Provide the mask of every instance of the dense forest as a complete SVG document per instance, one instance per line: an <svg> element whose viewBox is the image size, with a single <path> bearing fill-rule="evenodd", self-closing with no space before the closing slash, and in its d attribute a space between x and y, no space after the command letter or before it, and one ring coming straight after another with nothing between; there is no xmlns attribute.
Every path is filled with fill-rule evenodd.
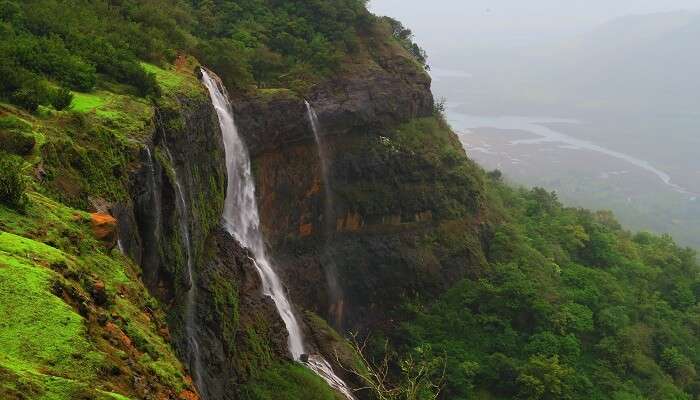
<svg viewBox="0 0 700 400"><path fill-rule="evenodd" d="M91 237L89 210L99 198L127 202L127 186L144 150L139 146L154 122L163 130L184 131L182 119L163 120L204 97L192 70L201 63L221 76L230 93L247 94L278 88L302 96L339 74L352 75L358 59L385 60L373 42L382 31L424 74L428 57L401 22L369 14L364 0L0 0L0 295L0 311L13 316L0 325L0 368L0 395L11 399L126 398L116 392L140 393L124 371L136 370L157 389L172 388L172 398L196 399L192 381L170 347L169 321L141 282L144 277L133 260ZM385 160L398 160L394 169L371 180L390 187L401 173L421 190L387 194L367 193L366 186L336 191L357 202L354 209L368 213L390 208L393 202L432 203L434 222L417 236L415 247L431 248L467 271L440 293L415 291L402 297L400 306L389 311L393 318L365 331L350 332L341 340L354 351L356 364L345 366L367 390L357 393L364 399L528 399L692 400L700 398L700 271L694 251L677 246L671 237L625 231L611 213L564 207L553 192L507 186L499 171L486 172L467 158L436 103L431 115L393 128L370 147L366 163L376 166ZM334 399L334 394L303 367L274 357L272 347L254 328L246 327L247 346L236 359L247 380L235 392L243 399ZM236 311L223 325L227 328L240 318L236 294L214 292L216 308ZM163 164L163 180L176 175L173 156L160 150L153 157ZM478 247L483 256L477 264L459 258ZM90 98L109 96L105 106L83 107ZM44 314L54 318L41 327L28 323ZM478 223L483 229L480 237L463 227ZM348 174L363 169L349 161ZM187 71L170 68L178 61L186 65ZM256 325L280 327L252 317ZM232 291L237 282L216 286ZM113 350L121 346L134 353Z"/></svg>
<svg viewBox="0 0 700 400"><path fill-rule="evenodd" d="M393 339L415 356L444 358L446 365L444 398L601 399L692 399L697 397L699 389L696 367L700 360L698 332L700 282L694 251L676 246L670 237L642 233L632 234L622 229L610 213L562 207L554 194L541 189L515 190L500 182L497 174L490 174L490 205L504 214L504 222L496 227L489 248L489 267L478 276L458 283L436 301L418 298L406 304L407 320Z"/></svg>
<svg viewBox="0 0 700 400"><path fill-rule="evenodd" d="M4 39L0 45L0 93L6 100L33 111L40 105L50 105L59 110L70 105L70 90L91 91L102 79L131 85L136 94L157 96L159 92L155 79L138 63L145 61L158 64L172 62L178 53L192 54L224 76L231 88L245 89L255 84L259 87L290 87L302 91L337 69L344 58L356 52L359 45L358 31L366 30L376 18L367 11L363 0L303 1L270 2L261 0L231 1L194 0L190 2L173 0L127 1L23 1L3 0L0 4L0 32ZM411 32L394 20L389 19L396 37L425 64L425 54L411 39Z"/></svg>

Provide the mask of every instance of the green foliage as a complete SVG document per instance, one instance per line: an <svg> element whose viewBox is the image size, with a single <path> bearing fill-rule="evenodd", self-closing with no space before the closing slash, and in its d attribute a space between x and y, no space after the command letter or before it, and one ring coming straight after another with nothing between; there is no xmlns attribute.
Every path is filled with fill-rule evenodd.
<svg viewBox="0 0 700 400"><path fill-rule="evenodd" d="M700 395L696 372L700 361L700 340L696 334L697 325L700 270L691 250L677 247L668 236L659 237L646 233L632 235L622 229L610 214L563 207L554 194L541 189L519 190L509 188L496 179L491 179L487 196L491 211L502 217L494 226L489 248L488 265L479 279L464 279L436 301L408 306L412 316L395 339L403 342L406 353L420 344L447 353L448 365L444 398L467 398L485 393L498 398L543 399L690 399Z"/></svg>
<svg viewBox="0 0 700 400"><path fill-rule="evenodd" d="M427 53L417 44L413 40L413 32L407 28L399 21L390 17L385 16L381 19L390 25L393 37L415 58L418 63L427 69L430 69L427 63Z"/></svg>
<svg viewBox="0 0 700 400"><path fill-rule="evenodd" d="M571 398L571 385L569 382L574 374L574 370L559 363L558 356L554 355L549 358L542 356L534 356L530 358L521 371L517 381L520 387L518 399L537 400L560 400Z"/></svg>
<svg viewBox="0 0 700 400"><path fill-rule="evenodd" d="M243 385L239 390L240 398L244 400L295 400L299 399L318 400L337 400L336 395L321 378L317 376L309 369L299 364L284 363L265 368L255 379Z"/></svg>
<svg viewBox="0 0 700 400"><path fill-rule="evenodd" d="M304 81L314 81L321 77L326 76L337 68L342 57L356 50L358 43L358 29L372 22L363 0L289 1L279 2L272 6L260 1L248 0L236 3L228 2L198 1L194 3L194 11L199 23L195 30L195 35L203 39L195 52L202 62L210 66L222 76L229 87L243 88L254 82L260 87L280 86L293 87Z"/></svg>
<svg viewBox="0 0 700 400"><path fill-rule="evenodd" d="M69 107L72 102L74 97L72 93L68 89L64 88L56 88L50 95L50 102L53 107L57 110L63 110Z"/></svg>
<svg viewBox="0 0 700 400"><path fill-rule="evenodd" d="M202 0L191 1L171 0L151 0L147 2L129 0L117 2L77 0L43 0L31 2L15 0L1 0L0 5L0 34L4 39L0 44L0 96L33 112L41 101L32 83L46 79L76 91L89 92L104 78L128 85L140 96L159 96L160 91L154 76L139 61L160 64L173 61L179 52L193 54L224 78L230 88L246 89L255 82L260 87L281 86L293 88L303 88L336 70L342 58L357 51L360 41L359 36L375 20L367 10L364 0L289 1L272 3L255 0L237 2Z"/></svg>
<svg viewBox="0 0 700 400"><path fill-rule="evenodd" d="M0 117L0 148L7 152L19 155L27 155L33 150L36 142L35 137L30 124L12 115Z"/></svg>
<svg viewBox="0 0 700 400"><path fill-rule="evenodd" d="M20 210L24 208L27 200L25 192L27 186L27 182L23 173L24 161L19 157L5 153L4 151L0 151L0 202Z"/></svg>

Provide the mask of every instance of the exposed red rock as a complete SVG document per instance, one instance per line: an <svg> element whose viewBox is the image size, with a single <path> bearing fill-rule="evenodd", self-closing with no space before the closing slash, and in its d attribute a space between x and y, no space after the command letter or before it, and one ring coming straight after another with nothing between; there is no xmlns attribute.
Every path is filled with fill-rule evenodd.
<svg viewBox="0 0 700 400"><path fill-rule="evenodd" d="M99 240L111 243L116 241L117 235L116 229L117 227L117 220L110 215L101 213L91 213L91 226L95 237Z"/></svg>
<svg viewBox="0 0 700 400"><path fill-rule="evenodd" d="M179 399L182 400L200 400L200 397L195 393L189 390L183 390L179 395Z"/></svg>
<svg viewBox="0 0 700 400"><path fill-rule="evenodd" d="M313 225L311 224L301 224L299 228L299 235L302 237L310 236L313 232Z"/></svg>

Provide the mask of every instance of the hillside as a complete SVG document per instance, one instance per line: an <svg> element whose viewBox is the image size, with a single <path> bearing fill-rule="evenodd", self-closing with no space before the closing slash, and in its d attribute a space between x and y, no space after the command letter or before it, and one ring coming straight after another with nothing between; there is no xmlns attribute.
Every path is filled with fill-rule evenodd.
<svg viewBox="0 0 700 400"><path fill-rule="evenodd" d="M497 172L486 172L468 158L433 99L422 53L398 21L372 16L360 0L276 1L0 1L0 54L0 308L6 316L0 326L0 397L10 399L348 399L312 363L319 359L361 399L691 399L700 396L698 320L699 272L694 252L676 246L671 238L626 232L610 214L563 207L551 192L507 187ZM300 338L305 354L295 354L293 341Z"/></svg>

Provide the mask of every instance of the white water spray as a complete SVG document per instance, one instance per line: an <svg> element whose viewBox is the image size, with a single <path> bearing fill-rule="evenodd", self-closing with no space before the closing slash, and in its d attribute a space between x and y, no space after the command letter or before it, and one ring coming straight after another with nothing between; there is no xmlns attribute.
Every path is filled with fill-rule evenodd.
<svg viewBox="0 0 700 400"><path fill-rule="evenodd" d="M266 252L260 227L260 220L255 195L255 186L252 174L249 153L238 132L234 122L233 113L226 90L220 80L213 73L202 69L203 81L209 92L218 116L222 132L225 150L228 181L223 220L226 230L254 255L252 261L262 281L264 294L272 298L278 312L284 322L288 332L288 348L294 359L298 361L305 352L303 333L297 320L280 279L272 267ZM333 371L328 362L319 355L311 355L306 365L335 389L340 392L348 399L354 399L350 389Z"/></svg>

